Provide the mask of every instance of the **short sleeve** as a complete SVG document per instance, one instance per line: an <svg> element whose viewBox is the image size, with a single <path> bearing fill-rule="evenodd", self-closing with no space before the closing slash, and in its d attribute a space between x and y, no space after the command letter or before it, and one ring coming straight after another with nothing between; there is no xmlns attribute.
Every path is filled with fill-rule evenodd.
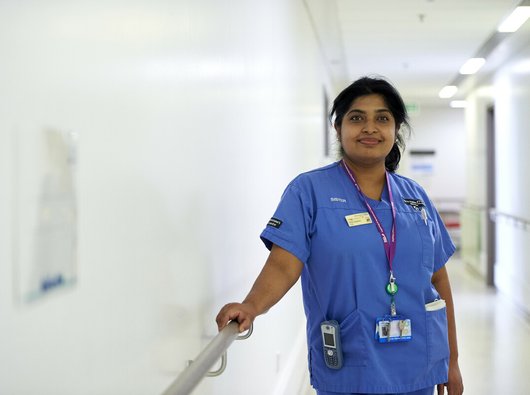
<svg viewBox="0 0 530 395"><path fill-rule="evenodd" d="M444 266L455 251L456 248L438 212L431 203L432 218L434 225L434 273Z"/></svg>
<svg viewBox="0 0 530 395"><path fill-rule="evenodd" d="M308 193L304 193L294 180L286 189L274 214L263 231L260 236L266 247L270 250L273 244L275 244L296 256L301 262L306 263L310 255L311 225L313 218L313 213L311 201Z"/></svg>

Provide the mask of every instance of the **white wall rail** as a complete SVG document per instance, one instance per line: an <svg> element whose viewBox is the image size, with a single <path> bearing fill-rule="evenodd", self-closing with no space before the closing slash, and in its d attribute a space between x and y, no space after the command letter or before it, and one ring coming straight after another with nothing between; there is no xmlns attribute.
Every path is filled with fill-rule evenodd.
<svg viewBox="0 0 530 395"><path fill-rule="evenodd" d="M512 223L516 227L520 227L526 231L530 226L530 220L514 215L508 213L502 212L492 208L489 210L489 214L492 221L496 221L501 218L505 219Z"/></svg>
<svg viewBox="0 0 530 395"><path fill-rule="evenodd" d="M226 367L227 361L227 350L234 340L243 340L248 338L252 333L253 327L251 326L249 330L240 336L237 322L232 321L218 333L193 361L189 361L189 365L163 393L162 395L189 395L192 391L205 376L212 377L222 374ZM208 371L219 358L221 358L221 365L219 369L215 371Z"/></svg>

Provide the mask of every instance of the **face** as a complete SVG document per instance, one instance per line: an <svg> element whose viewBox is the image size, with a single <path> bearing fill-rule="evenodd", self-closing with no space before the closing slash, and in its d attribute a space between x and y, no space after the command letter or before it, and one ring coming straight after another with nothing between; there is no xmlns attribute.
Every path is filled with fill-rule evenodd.
<svg viewBox="0 0 530 395"><path fill-rule="evenodd" d="M359 97L353 102L348 110L343 117L341 125L336 129L344 152L344 159L356 166L368 167L385 165L385 158L391 150L394 144L396 135L396 126L394 118L392 114L381 95L377 94L372 94Z"/></svg>

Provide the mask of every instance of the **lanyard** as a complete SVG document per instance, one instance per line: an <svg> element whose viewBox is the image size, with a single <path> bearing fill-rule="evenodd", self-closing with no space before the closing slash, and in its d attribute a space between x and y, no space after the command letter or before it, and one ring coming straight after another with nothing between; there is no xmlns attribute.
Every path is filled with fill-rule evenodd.
<svg viewBox="0 0 530 395"><path fill-rule="evenodd" d="M395 229L396 216L395 207L388 172L385 173L389 196L392 214L392 223L390 239L388 238L382 225L379 219L370 205L361 189L351 171L343 159L342 163L349 177L356 188L360 196L363 200L371 216L375 223L384 244L385 251L388 261L390 271L392 274L392 265L395 254L396 246L396 227Z"/></svg>
<svg viewBox="0 0 530 395"><path fill-rule="evenodd" d="M395 278L393 274L393 268L392 266L396 249L396 214L394 201L389 176L387 170L385 173L392 215L392 223L390 239L388 238L384 229L379 219L370 205L365 195L362 191L353 174L343 159L342 164L353 184L357 190L360 196L363 200L373 220L382 239L389 267L390 275L389 282L386 287L387 293L392 296L392 315L395 315L395 306L393 301L393 297L397 292L397 286L395 283Z"/></svg>

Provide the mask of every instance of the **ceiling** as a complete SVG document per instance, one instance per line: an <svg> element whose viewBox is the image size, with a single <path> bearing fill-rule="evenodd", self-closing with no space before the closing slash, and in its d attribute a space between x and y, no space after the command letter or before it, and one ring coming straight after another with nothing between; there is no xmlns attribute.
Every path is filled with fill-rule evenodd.
<svg viewBox="0 0 530 395"><path fill-rule="evenodd" d="M458 70L467 59L474 56L481 47L496 31L498 25L520 2L520 0L383 0L371 1L349 0L336 0L336 10L338 25L336 36L342 42L333 50L328 50L328 57L331 63L342 69L351 80L363 75L381 75L391 80L402 94L406 101L415 101L419 103L440 103L438 93L442 87L450 83L458 74Z"/></svg>

